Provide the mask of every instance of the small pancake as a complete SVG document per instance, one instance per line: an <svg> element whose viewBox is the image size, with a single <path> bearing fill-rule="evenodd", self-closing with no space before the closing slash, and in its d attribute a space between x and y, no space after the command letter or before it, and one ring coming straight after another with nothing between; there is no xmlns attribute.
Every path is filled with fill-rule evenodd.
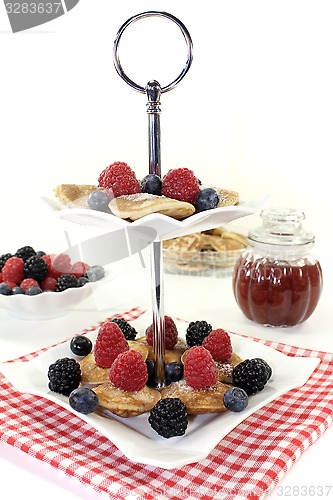
<svg viewBox="0 0 333 500"><path fill-rule="evenodd" d="M239 203L240 199L239 194L237 191L229 190L217 187L214 188L218 194L220 200L218 204L218 207L231 206L236 205Z"/></svg>
<svg viewBox="0 0 333 500"><path fill-rule="evenodd" d="M183 354L186 349L186 343L179 338L177 343L172 350L165 349L165 363L177 362L181 362L181 358ZM142 345L147 347L148 351L148 359L155 360L154 350L153 346L147 344L146 336L137 338L137 342L142 344Z"/></svg>
<svg viewBox="0 0 333 500"><path fill-rule="evenodd" d="M114 385L109 382L97 386L92 390L97 394L99 401L99 406L108 410L121 417L127 418L137 416L149 411L150 411L161 398L160 392L147 386L139 391L131 392L118 389Z"/></svg>
<svg viewBox="0 0 333 500"><path fill-rule="evenodd" d="M162 399L167 398L179 398L185 404L187 413L192 414L218 413L226 411L226 408L223 402L223 395L230 386L219 382L212 386L201 390L195 390L186 384L185 380L180 380L162 389L161 393Z"/></svg>
<svg viewBox="0 0 333 500"><path fill-rule="evenodd" d="M90 194L95 191L102 189L94 185L88 185L66 184L60 184L53 190L56 196L62 204L70 208L88 208L87 200Z"/></svg>
<svg viewBox="0 0 333 500"><path fill-rule="evenodd" d="M134 221L153 213L159 213L176 219L181 220L191 215L195 212L195 207L189 203L180 201L163 196L159 196L146 193L136 193L138 194L125 195L112 199L109 206L113 214L123 219L129 219Z"/></svg>
<svg viewBox="0 0 333 500"><path fill-rule="evenodd" d="M227 361L223 362L216 362L216 364L218 371L218 381L228 384L232 384L232 376L233 368L238 364L243 361L237 354L233 352L232 355Z"/></svg>

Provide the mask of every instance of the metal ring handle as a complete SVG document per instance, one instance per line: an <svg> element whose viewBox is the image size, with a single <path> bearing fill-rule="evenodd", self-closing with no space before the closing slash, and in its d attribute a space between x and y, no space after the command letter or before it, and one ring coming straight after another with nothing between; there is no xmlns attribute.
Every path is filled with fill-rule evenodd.
<svg viewBox="0 0 333 500"><path fill-rule="evenodd" d="M164 17L176 23L180 29L185 39L187 47L187 60L185 66L177 78L168 85L161 88L161 93L163 93L172 90L182 79L188 71L191 65L193 58L193 44L188 30L182 22L174 16L166 12L154 11L148 11L135 15L130 18L122 25L117 34L114 43L113 55L115 68L120 77L135 90L141 93L146 93L146 87L141 86L132 81L124 72L119 59L118 52L118 48L121 37L126 28L140 19L148 17Z"/></svg>

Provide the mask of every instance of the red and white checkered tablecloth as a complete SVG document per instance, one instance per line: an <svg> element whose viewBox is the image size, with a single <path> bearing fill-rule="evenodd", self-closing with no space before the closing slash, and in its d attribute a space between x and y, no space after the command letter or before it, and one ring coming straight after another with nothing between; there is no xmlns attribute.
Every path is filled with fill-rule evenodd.
<svg viewBox="0 0 333 500"><path fill-rule="evenodd" d="M70 412L51 402L46 405L43 398L18 392L0 373L0 439L11 445L84 483L88 483L98 491L107 492L111 499L124 499L129 495L141 500L174 500L191 498L204 500L221 499L232 500L239 499L261 499L278 483L306 449L323 434L333 421L333 354L304 349L269 341L254 339L291 356L319 357L321 362L303 387L292 390L250 416L228 434L205 460L177 469L167 470L131 462L104 436ZM137 318L145 311L135 308L121 315L129 321ZM41 353L45 349L20 358L23 363ZM96 329L96 325L85 332Z"/></svg>

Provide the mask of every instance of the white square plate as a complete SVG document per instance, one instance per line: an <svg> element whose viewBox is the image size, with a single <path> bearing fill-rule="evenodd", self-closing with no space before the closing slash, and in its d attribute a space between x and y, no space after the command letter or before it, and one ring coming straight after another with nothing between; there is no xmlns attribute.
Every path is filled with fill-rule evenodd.
<svg viewBox="0 0 333 500"><path fill-rule="evenodd" d="M241 413L226 412L219 414L210 414L194 416L190 419L188 428L184 436L166 439L158 435L150 426L148 422L149 413L136 417L125 419L106 412L105 416L96 413L85 415L75 412L68 403L68 398L49 391L47 373L50 364L63 357L75 357L70 350L69 341L52 348L28 362L4 363L0 364L0 370L18 391L41 396L62 406L91 425L111 441L131 461L168 469L178 468L204 459L229 432L252 413L291 389L303 386L321 360L317 358L290 357L250 339L230 334L234 351L243 359L257 357L265 359L273 369L273 375L263 391L250 397L248 407ZM130 323L136 328L139 336L143 335L151 320L144 315ZM180 337L184 338L187 325L184 321L177 324ZM97 330L86 335L95 341Z"/></svg>

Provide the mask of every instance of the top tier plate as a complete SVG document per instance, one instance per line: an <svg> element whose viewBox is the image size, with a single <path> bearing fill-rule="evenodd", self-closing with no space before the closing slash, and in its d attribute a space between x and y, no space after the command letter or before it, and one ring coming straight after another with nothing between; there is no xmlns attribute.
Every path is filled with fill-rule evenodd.
<svg viewBox="0 0 333 500"><path fill-rule="evenodd" d="M253 214L264 204L266 197L262 198L246 203L241 203L235 206L228 206L205 211L195 214L181 221L179 221L168 216L156 213L148 215L133 222L122 219L114 215L101 212L89 209L79 208L65 208L56 201L52 199L43 197L42 199L54 213L55 217L87 227L98 227L106 230L113 231L118 229L131 227L140 233L146 234L148 229L156 234L155 241L163 241L169 239L215 228L226 224L234 220Z"/></svg>

